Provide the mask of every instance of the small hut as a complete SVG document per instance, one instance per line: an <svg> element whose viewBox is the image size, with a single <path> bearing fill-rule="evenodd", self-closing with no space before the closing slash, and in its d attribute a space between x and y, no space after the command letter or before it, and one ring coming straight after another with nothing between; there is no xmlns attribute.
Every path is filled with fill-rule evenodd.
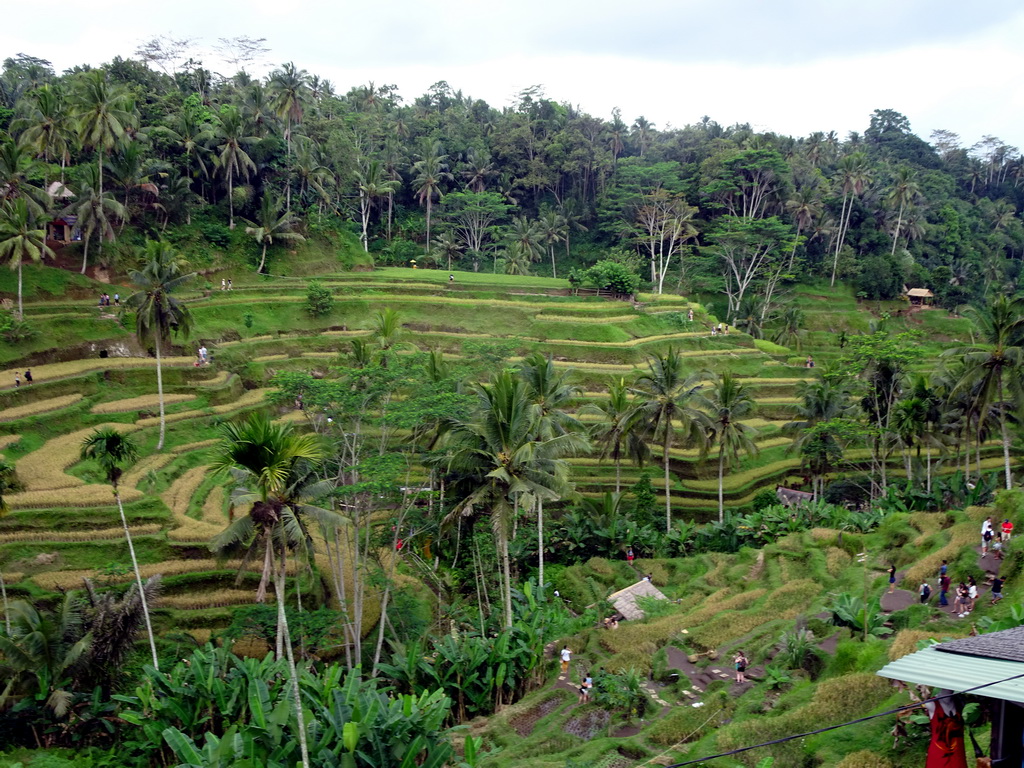
<svg viewBox="0 0 1024 768"><path fill-rule="evenodd" d="M910 288L904 293L912 305L930 305L935 295L928 289L924 288Z"/></svg>
<svg viewBox="0 0 1024 768"><path fill-rule="evenodd" d="M776 486L776 497L782 505L788 508L798 507L802 504L812 502L814 497L812 493Z"/></svg>
<svg viewBox="0 0 1024 768"><path fill-rule="evenodd" d="M644 611L637 605L637 599L641 597L653 598L660 600L667 600L666 596L649 581L645 579L612 594L607 598L613 605L618 613L628 620L638 620L644 618Z"/></svg>
<svg viewBox="0 0 1024 768"><path fill-rule="evenodd" d="M65 215L54 219L46 224L46 243L52 249L57 249L69 243L78 241L82 239L81 232L77 225L77 216L71 215ZM56 206L66 205L75 198L75 194L66 186L58 181L54 181L47 187L47 193Z"/></svg>

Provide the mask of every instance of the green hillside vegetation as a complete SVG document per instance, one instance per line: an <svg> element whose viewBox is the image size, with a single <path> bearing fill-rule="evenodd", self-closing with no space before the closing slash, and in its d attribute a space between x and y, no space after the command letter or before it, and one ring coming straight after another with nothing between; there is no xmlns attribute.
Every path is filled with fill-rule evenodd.
<svg viewBox="0 0 1024 768"><path fill-rule="evenodd" d="M896 111L876 110L863 134L786 137L708 121L674 130L596 119L530 91L501 111L438 84L411 104L372 84L343 94L289 63L264 80L212 77L199 67L170 77L134 60L56 75L46 62L17 55L0 71L0 241L0 387L0 680L0 764L220 765L241 755L261 765L643 766L697 758L869 715L909 700L874 672L922 642L1019 625L1022 557L1015 539L996 556L980 552L978 530L985 517L1021 519L1019 385L1024 357L1024 303L1016 297L1023 235L1019 162L997 139L968 150L943 133L924 143ZM897 745L891 716L726 758L721 765L918 766L928 734L914 719ZM976 579L984 594L964 617L917 601L917 590L947 560L955 581ZM669 599L647 601L612 629L609 596L647 577ZM990 606L986 588L999 572L1010 600ZM777 485L810 495L799 507L780 506ZM750 658L749 681L734 682L733 656ZM575 656L567 675L559 674L557 652L566 643ZM902 288L929 287L929 300L915 305ZM592 673L591 701L580 701L579 683Z"/></svg>

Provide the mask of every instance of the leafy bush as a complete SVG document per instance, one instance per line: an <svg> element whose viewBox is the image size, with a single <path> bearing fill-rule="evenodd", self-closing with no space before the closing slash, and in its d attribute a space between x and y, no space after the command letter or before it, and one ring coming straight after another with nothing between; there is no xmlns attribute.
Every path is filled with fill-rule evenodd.
<svg viewBox="0 0 1024 768"><path fill-rule="evenodd" d="M755 338L753 341L755 348L769 355L787 355L791 353L791 350L787 347L774 343L768 340Z"/></svg>
<svg viewBox="0 0 1024 768"><path fill-rule="evenodd" d="M635 293L640 285L641 279L639 275L624 264L608 260L603 260L598 262L586 271L585 278L587 282L602 290L609 290L622 295L631 295Z"/></svg>
<svg viewBox="0 0 1024 768"><path fill-rule="evenodd" d="M595 677L591 699L598 706L610 710L623 712L629 716L642 717L646 710L648 699L643 687L643 677L634 670L626 670L618 674L606 672Z"/></svg>
<svg viewBox="0 0 1024 768"><path fill-rule="evenodd" d="M798 629L784 634L780 637L779 651L775 660L789 669L800 669L806 671L812 678L818 675L825 664L817 647L817 642L813 633L806 629Z"/></svg>
<svg viewBox="0 0 1024 768"><path fill-rule="evenodd" d="M306 311L313 317L319 317L330 314L334 308L334 298L331 289L320 282L314 280L309 283L307 290Z"/></svg>

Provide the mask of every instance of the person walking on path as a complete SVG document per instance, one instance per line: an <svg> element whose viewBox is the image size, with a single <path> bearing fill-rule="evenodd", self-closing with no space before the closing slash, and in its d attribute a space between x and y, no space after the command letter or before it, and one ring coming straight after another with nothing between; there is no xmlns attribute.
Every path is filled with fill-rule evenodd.
<svg viewBox="0 0 1024 768"><path fill-rule="evenodd" d="M581 704L588 703L589 701L590 690L593 684L590 674L588 673L587 675L581 683L579 689L579 698L578 703Z"/></svg>
<svg viewBox="0 0 1024 768"><path fill-rule="evenodd" d="M20 388L21 384L20 372L15 372L14 377L15 385L15 389Z"/></svg>
<svg viewBox="0 0 1024 768"><path fill-rule="evenodd" d="M227 290L229 291L233 290L233 283L231 279L227 279Z"/></svg>
<svg viewBox="0 0 1024 768"><path fill-rule="evenodd" d="M920 603L927 604L930 598L931 593L931 589L929 584L925 580L921 585L919 589Z"/></svg>
<svg viewBox="0 0 1024 768"><path fill-rule="evenodd" d="M222 278L221 285L221 290L224 291L226 290L227 286L226 278Z"/></svg>
<svg viewBox="0 0 1024 768"><path fill-rule="evenodd" d="M114 296L114 306L120 306L120 298L119 293L115 293Z"/></svg>
<svg viewBox="0 0 1024 768"><path fill-rule="evenodd" d="M734 665L736 673L736 683L743 683L747 682L745 675L745 671L749 663L747 658L742 650L738 650L736 655L734 658Z"/></svg>
<svg viewBox="0 0 1024 768"><path fill-rule="evenodd" d="M627 564L632 565L635 555L631 546L627 548L626 554Z"/></svg>
<svg viewBox="0 0 1024 768"><path fill-rule="evenodd" d="M1003 543L1011 541L1014 526L1012 522L1007 517L1001 525L1001 539Z"/></svg>
<svg viewBox="0 0 1024 768"><path fill-rule="evenodd" d="M896 575L896 568L894 564L891 564L889 571L889 593L891 594L895 591Z"/></svg>
<svg viewBox="0 0 1024 768"><path fill-rule="evenodd" d="M969 614L973 612L979 593L976 582L973 576L970 576L968 584L968 600L966 613Z"/></svg>
<svg viewBox="0 0 1024 768"><path fill-rule="evenodd" d="M994 605L1002 599L1002 589L1004 582L997 575L992 582L991 591L992 598L990 604Z"/></svg>
<svg viewBox="0 0 1024 768"><path fill-rule="evenodd" d="M568 674L571 657L571 652L567 644L565 645L561 651L561 671L564 676Z"/></svg>
<svg viewBox="0 0 1024 768"><path fill-rule="evenodd" d="M982 546L982 557L987 553L988 544L992 537L992 521L991 517L987 517L983 523L981 528Z"/></svg>
<svg viewBox="0 0 1024 768"><path fill-rule="evenodd" d="M30 369L26 369L25 374L25 381L26 385L30 385L33 381L33 377Z"/></svg>
<svg viewBox="0 0 1024 768"><path fill-rule="evenodd" d="M940 589L939 604L940 607L948 607L949 605L947 596L951 585L951 580L948 575L944 574L939 578L939 591Z"/></svg>

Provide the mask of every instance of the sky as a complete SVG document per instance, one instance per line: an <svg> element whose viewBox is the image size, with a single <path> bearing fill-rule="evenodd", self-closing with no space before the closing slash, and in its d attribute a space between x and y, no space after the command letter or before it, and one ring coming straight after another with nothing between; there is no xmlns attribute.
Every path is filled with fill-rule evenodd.
<svg viewBox="0 0 1024 768"><path fill-rule="evenodd" d="M915 133L927 140L934 129L953 130L968 148L985 135L996 135L1011 146L1024 147L1024 45L1024 5L1017 0L728 0L462 0L378 0L372 4L330 0L133 0L62 0L59 13L39 13L38 3L6 1L0 28L0 57L24 53L50 60L58 71L82 63L98 65L116 56L131 57L140 44L155 37L192 38L205 65L226 75L232 70L212 49L219 38L265 38L270 51L262 63L247 68L257 75L286 60L332 81L338 93L366 83L395 84L407 103L439 81L498 107L509 105L521 89L540 84L546 96L606 119L617 106L628 124L641 114L661 129L698 122L705 114L723 125L748 122L756 129L803 137L814 131L863 132L874 109L893 109L907 116Z"/></svg>

